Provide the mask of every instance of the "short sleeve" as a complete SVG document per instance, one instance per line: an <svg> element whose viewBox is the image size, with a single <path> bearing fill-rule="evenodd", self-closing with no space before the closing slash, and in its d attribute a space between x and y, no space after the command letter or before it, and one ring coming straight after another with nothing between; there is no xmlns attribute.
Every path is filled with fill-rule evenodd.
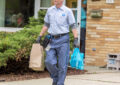
<svg viewBox="0 0 120 85"><path fill-rule="evenodd" d="M49 24L50 23L49 20L48 9L44 18L44 22Z"/></svg>
<svg viewBox="0 0 120 85"><path fill-rule="evenodd" d="M75 18L71 9L68 13L68 24L71 25L75 23Z"/></svg>

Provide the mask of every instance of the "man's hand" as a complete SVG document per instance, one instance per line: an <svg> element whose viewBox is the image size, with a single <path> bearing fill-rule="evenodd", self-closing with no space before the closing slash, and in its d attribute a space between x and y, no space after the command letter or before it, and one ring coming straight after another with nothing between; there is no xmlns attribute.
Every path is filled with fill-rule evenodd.
<svg viewBox="0 0 120 85"><path fill-rule="evenodd" d="M39 36L36 41L36 43L40 43L41 39L41 36Z"/></svg>
<svg viewBox="0 0 120 85"><path fill-rule="evenodd" d="M38 38L37 37L36 43L40 43L41 39L44 34L48 29L48 27L47 26L43 26L43 27Z"/></svg>
<svg viewBox="0 0 120 85"><path fill-rule="evenodd" d="M78 42L78 38L75 38L74 41L73 45L75 46L73 47L79 47Z"/></svg>

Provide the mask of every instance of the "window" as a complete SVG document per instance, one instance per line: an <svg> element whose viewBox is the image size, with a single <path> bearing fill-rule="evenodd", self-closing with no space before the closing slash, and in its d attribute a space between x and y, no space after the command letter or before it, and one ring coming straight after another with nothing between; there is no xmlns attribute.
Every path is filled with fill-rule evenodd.
<svg viewBox="0 0 120 85"><path fill-rule="evenodd" d="M0 27L23 27L27 22L28 24L28 19L29 17L34 15L34 0L0 0Z"/></svg>
<svg viewBox="0 0 120 85"><path fill-rule="evenodd" d="M77 8L77 1L79 0L66 0L66 6L68 6L70 8Z"/></svg>
<svg viewBox="0 0 120 85"><path fill-rule="evenodd" d="M52 1L54 0L41 0L41 5L39 6L44 7L48 7L52 6Z"/></svg>
<svg viewBox="0 0 120 85"><path fill-rule="evenodd" d="M72 9L75 17L76 23L77 21L77 1L79 0L66 0L66 6Z"/></svg>

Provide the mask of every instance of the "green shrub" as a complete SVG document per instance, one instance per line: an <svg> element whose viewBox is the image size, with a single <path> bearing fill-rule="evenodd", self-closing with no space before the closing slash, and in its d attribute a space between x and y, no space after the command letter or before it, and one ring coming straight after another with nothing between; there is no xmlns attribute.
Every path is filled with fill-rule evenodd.
<svg viewBox="0 0 120 85"><path fill-rule="evenodd" d="M24 27L29 27L33 26L40 25L44 24L44 19L46 12L46 10L40 10L38 13L38 19L34 18L34 16L29 18L29 24Z"/></svg>
<svg viewBox="0 0 120 85"><path fill-rule="evenodd" d="M7 61L10 59L16 60L17 61L22 60L20 59L24 57L26 58L30 57L29 56L32 45L35 41L39 34L42 27L42 25L44 22L44 18L46 11L44 10L40 10L38 13L38 19L33 18L35 17L30 17L29 20L29 24L25 26L23 30L19 31L20 32L12 33L0 32L0 68L1 66L5 66L7 65Z"/></svg>
<svg viewBox="0 0 120 85"><path fill-rule="evenodd" d="M6 36L11 36L12 33L4 32L0 32L0 40L4 39Z"/></svg>
<svg viewBox="0 0 120 85"><path fill-rule="evenodd" d="M21 60L22 57L28 58L29 56L32 45L35 41L39 34L42 27L42 25L38 25L36 26L35 26L31 28L28 28L30 29L25 28L22 30L18 32L14 33L13 33L9 36L6 35L6 38L5 36L2 40L1 38L0 45L0 66L5 66L7 65L7 61L8 59Z"/></svg>

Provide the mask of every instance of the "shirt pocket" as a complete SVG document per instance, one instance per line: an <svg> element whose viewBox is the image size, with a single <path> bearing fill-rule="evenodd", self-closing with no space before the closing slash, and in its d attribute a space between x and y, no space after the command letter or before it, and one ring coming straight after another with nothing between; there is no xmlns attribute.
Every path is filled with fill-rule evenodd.
<svg viewBox="0 0 120 85"><path fill-rule="evenodd" d="M66 23L67 18L66 17L64 14L62 14L58 16L57 19L57 23L60 25L65 25Z"/></svg>

